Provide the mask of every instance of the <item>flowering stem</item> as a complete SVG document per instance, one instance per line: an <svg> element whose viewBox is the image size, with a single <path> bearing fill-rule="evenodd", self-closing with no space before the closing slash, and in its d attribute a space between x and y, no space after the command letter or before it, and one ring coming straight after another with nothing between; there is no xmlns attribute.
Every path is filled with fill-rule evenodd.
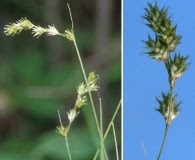
<svg viewBox="0 0 195 160"><path fill-rule="evenodd" d="M75 35L73 41L76 51L79 61L81 68L84 78L86 84L88 84L87 78L84 67L80 54L79 50L77 45ZM97 117L97 116L94 105L93 99L90 91L88 91L89 96L92 107L93 113L95 118L96 124L98 131L100 137L101 137L101 133L98 120ZM74 27L71 11L69 5L70 4L67 4L68 6L69 11L72 25L72 32L74 36Z"/></svg>
<svg viewBox="0 0 195 160"><path fill-rule="evenodd" d="M72 38L76 51L79 61L81 68L84 78L86 84L88 84L86 73L84 67L80 54L76 41L76 39L74 33L74 27L71 11L69 5L70 4L67 4L68 6L69 11L72 25L72 33L74 37L73 40ZM89 96L92 107L93 112L96 124L97 129L99 134L100 140L101 138L101 134L100 127L97 116L95 109L95 108L91 92L89 90L88 92Z"/></svg>
<svg viewBox="0 0 195 160"><path fill-rule="evenodd" d="M166 138L167 133L169 128L169 125L167 123L166 126L163 139L161 146L161 147L157 160L160 160L161 155L164 145Z"/></svg>
<svg viewBox="0 0 195 160"><path fill-rule="evenodd" d="M142 17L149 23L145 24L155 32L155 40L153 40L148 34L148 41L142 41L146 44L146 48L150 51L145 53L149 55L149 57L162 62L164 62L168 75L169 80L168 80L170 88L169 92L166 94L162 92L162 96L163 100L162 101L157 98L155 99L157 100L159 104L159 108L155 109L158 111L162 114L165 120L165 124L166 124L164 136L160 150L157 160L159 160L162 152L165 141L169 126L171 122L174 118L176 118L180 111L179 104L180 106L181 102L177 103L175 101L177 95L174 95L174 91L175 85L176 80L187 70L190 63L186 63L188 56L184 57L179 54L178 55L175 51L177 45L179 44L182 37L176 34L177 25L173 25L172 23L171 16L168 15L168 8L163 7L161 10L158 6L156 1L154 5L148 3L148 8L145 8L146 14ZM175 52L175 56L171 56L170 52Z"/></svg>
<svg viewBox="0 0 195 160"><path fill-rule="evenodd" d="M100 137L101 137L101 133L98 120L97 115L96 113L94 104L91 92L89 90L88 92L89 96L92 107L93 112L96 124L97 129ZM74 42L74 44L76 51L80 64L84 78L86 85L88 83L87 80L87 78L83 64L80 54L76 41L77 40L72 41Z"/></svg>
<svg viewBox="0 0 195 160"><path fill-rule="evenodd" d="M163 139L159 153L157 160L160 160L161 155L164 145L168 131L170 122L171 122L171 116L173 108L173 104L172 99L174 91L174 85L172 85L172 81L170 80L171 78L169 73L169 69L170 67L168 62L166 60L164 63L166 67L169 77L170 92L168 106L168 110L169 108L168 112L168 116L166 121L166 125Z"/></svg>

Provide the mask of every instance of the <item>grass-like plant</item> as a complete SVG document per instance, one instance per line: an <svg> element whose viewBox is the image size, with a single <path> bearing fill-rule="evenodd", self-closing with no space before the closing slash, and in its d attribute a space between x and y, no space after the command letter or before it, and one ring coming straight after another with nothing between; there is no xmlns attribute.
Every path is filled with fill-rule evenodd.
<svg viewBox="0 0 195 160"><path fill-rule="evenodd" d="M188 56L181 56L180 52L178 53L175 52L177 45L180 43L182 36L176 34L177 29L177 25L174 25L171 20L171 16L169 16L168 9L164 7L160 9L158 5L156 1L154 5L148 3L148 8L145 8L146 14L142 17L147 21L146 25L154 31L155 35L154 39L148 34L148 41L143 41L149 51L145 53L151 58L160 62L164 63L166 69L168 74L168 78L170 89L168 92L162 92L162 98L161 100L157 98L156 99L159 105L159 107L155 109L164 117L165 121L165 130L163 139L162 143L157 159L158 160L160 159L163 148L169 127L172 120L176 118L179 114L181 110L179 106L180 106L181 102L178 103L176 102L177 94L174 93L175 84L177 79L181 77L188 68L190 63L187 62Z"/></svg>
<svg viewBox="0 0 195 160"><path fill-rule="evenodd" d="M119 160L118 145L117 145L115 129L114 124L114 120L121 106L121 99L119 102L105 132L105 134L103 130L103 117L101 99L100 97L99 102L100 118L98 119L93 98L91 92L95 92L98 91L99 87L97 84L98 78L98 76L94 71L89 73L88 76L87 76L83 63L79 49L77 45L74 29L73 21L70 8L68 4L69 13L70 13L71 24L72 24L70 29L67 29L62 33L59 32L54 25L50 25L46 28L34 24L29 20L26 18L22 18L14 23L10 23L9 25L5 25L4 29L4 33L9 36L13 36L19 34L21 31L26 30L31 30L31 32L33 36L38 38L44 34L48 35L49 36L60 36L64 37L72 42L73 42L76 52L80 65L83 74L84 82L81 82L77 88L77 98L74 106L67 114L69 122L68 125L63 125L61 119L61 117L59 111L58 112L60 124L61 125L57 127L57 132L62 136L63 136L65 140L69 158L69 160L72 160L71 151L69 147L68 138L68 134L72 124L75 119L78 115L81 108L82 107L87 104L88 100L88 96L91 105L97 129L97 131L99 135L99 146L94 156L93 160L96 160L99 156L101 160L105 159L106 160L108 159L106 148L104 144L105 139L106 139L111 128L113 129L114 141L116 149L116 159Z"/></svg>

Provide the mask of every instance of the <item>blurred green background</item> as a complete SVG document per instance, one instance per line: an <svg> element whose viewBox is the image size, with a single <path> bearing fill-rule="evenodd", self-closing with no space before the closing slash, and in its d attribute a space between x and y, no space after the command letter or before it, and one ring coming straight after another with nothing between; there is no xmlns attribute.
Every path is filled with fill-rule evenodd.
<svg viewBox="0 0 195 160"><path fill-rule="evenodd" d="M10 37L6 36L3 32L4 25L14 22L25 16L35 24L44 27L54 24L57 29L62 32L71 26L68 9L66 3L70 4L74 21L75 33L77 41L84 63L87 74L91 71L96 71L100 78L98 84L100 87L98 94L93 94L96 104L97 113L99 110L99 105L98 98L101 97L103 105L104 129L106 129L116 107L121 97L121 0L97 0L93 1L87 0L74 1L56 0L32 0L28 1L24 0L2 0L0 7L0 24L1 28L0 37L0 160L61 160L68 159L64 139L54 131L59 124L57 110L60 110L64 125L68 122L66 112L73 107L77 95L76 90L76 86L83 81L83 77L74 47L72 43L64 38L60 37L51 37L43 36L34 39L29 31L21 32L18 36ZM85 160L92 159L95 153L98 141L96 127L90 106L85 106L81 110L69 133L69 143L72 155L74 160ZM106 142L110 159L115 160L115 151L113 137L111 132ZM121 116L119 111L115 121L116 132L120 151L121 135Z"/></svg>

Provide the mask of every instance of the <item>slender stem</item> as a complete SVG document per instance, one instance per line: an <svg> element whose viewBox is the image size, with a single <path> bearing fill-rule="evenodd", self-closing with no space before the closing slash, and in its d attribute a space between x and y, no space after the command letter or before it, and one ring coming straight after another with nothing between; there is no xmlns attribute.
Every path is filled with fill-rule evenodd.
<svg viewBox="0 0 195 160"><path fill-rule="evenodd" d="M104 144L103 139L103 121L102 108L101 98L99 98L100 106L100 125L101 135L101 139L100 143L101 141L100 146L100 160L103 160L104 159L103 148L103 142Z"/></svg>
<svg viewBox="0 0 195 160"><path fill-rule="evenodd" d="M166 126L163 139L161 147L157 160L160 160L161 155L164 145L166 138L167 133L168 131L169 125L167 123Z"/></svg>
<svg viewBox="0 0 195 160"><path fill-rule="evenodd" d="M69 6L67 3L69 11L72 25L72 31L73 37L74 35L73 41L76 51L79 61L81 68L84 78L86 84L88 83L86 74L82 60L80 54L76 41L76 38L74 32L74 27L71 11ZM100 127L97 116L95 109L95 106L93 100L92 95L90 91L88 91L89 97L91 103L93 114L95 119L96 127L97 128L100 140L100 146L102 146L102 148L107 158L107 156L105 148L104 143L102 144L101 140L101 136L104 136L102 135L101 134Z"/></svg>
<svg viewBox="0 0 195 160"><path fill-rule="evenodd" d="M121 100L120 100L116 109L111 120L105 133L104 136L103 140L105 140L107 137L109 131L112 125L111 124L114 120L118 112L120 107L121 107Z"/></svg>
<svg viewBox="0 0 195 160"><path fill-rule="evenodd" d="M72 32L74 36L73 42L75 47L76 51L79 61L81 68L84 78L86 85L87 83L87 78L83 63L81 58L79 50L76 42L76 38L74 32L74 27L71 11L69 5L70 4L67 4L68 6L69 11L72 25L71 28L72 26ZM90 91L88 91L89 96L92 107L93 113L95 118L96 124L98 131L100 137L101 135L99 124L97 117L97 116L94 105L93 99Z"/></svg>
<svg viewBox="0 0 195 160"><path fill-rule="evenodd" d="M102 135L101 135L100 124L99 124L96 112L94 103L91 92L89 91L88 90L89 98L91 103L92 109L96 124L96 128L97 128L100 140L100 143L101 143L101 136L104 136ZM74 44L77 54L80 64L83 74L85 81L86 85L88 83L87 78L83 64L80 54L77 44L75 39L73 40ZM107 155L106 150L104 144L104 143L100 144L101 146L102 144L102 148L104 152L106 157L107 157ZM104 142L104 140L102 141ZM107 159L109 158L105 158Z"/></svg>
<svg viewBox="0 0 195 160"><path fill-rule="evenodd" d="M166 60L165 64L169 77L170 92L169 96L168 109L169 109L168 112L168 116L166 121L166 125L163 139L160 150L157 160L160 160L161 154L163 149L167 134L171 120L171 116L173 108L173 104L172 99L174 91L174 85L172 85L171 76L170 78L171 74L168 72L170 72L169 69L170 69L169 64Z"/></svg>
<svg viewBox="0 0 195 160"><path fill-rule="evenodd" d="M67 135L63 138L65 138L66 145L69 158L69 160L72 160L71 156L68 142L68 138ZM61 119L60 113L58 109L58 114L61 127L62 126L63 126ZM70 122L67 128L66 127L67 131L68 132L71 124Z"/></svg>
<svg viewBox="0 0 195 160"><path fill-rule="evenodd" d="M111 124L113 129L114 141L115 143L116 155L117 160L119 160L118 146L117 144L116 133L114 123L112 122Z"/></svg>
<svg viewBox="0 0 195 160"><path fill-rule="evenodd" d="M68 142L68 138L66 137L65 136L65 140L68 154L69 158L69 160L72 160L71 156Z"/></svg>
<svg viewBox="0 0 195 160"><path fill-rule="evenodd" d="M73 42L75 47L76 51L79 61L81 68L84 78L86 84L88 83L87 80L87 78L83 63L81 58L79 50L76 42L76 38L74 32L74 27L71 11L69 5L70 4L67 4L68 6L69 11L72 25L72 32L74 36ZM89 90L88 92L89 96L92 107L93 112L96 124L97 129L99 134L100 139L101 137L101 133L99 124L97 116L95 109L95 108L91 92Z"/></svg>
<svg viewBox="0 0 195 160"><path fill-rule="evenodd" d="M89 96L92 107L93 112L96 124L96 126L98 130L99 136L101 136L101 134L98 120L97 115L96 113L94 104L91 92L89 90L88 92ZM78 51L78 47L76 41L77 40L74 40L74 44L77 54L80 64L84 78L86 85L87 83L87 78L83 64L80 54L79 49Z"/></svg>
<svg viewBox="0 0 195 160"><path fill-rule="evenodd" d="M62 123L60 113L58 109L58 114L61 127L62 125L63 127Z"/></svg>
<svg viewBox="0 0 195 160"><path fill-rule="evenodd" d="M148 160L147 152L145 147L144 144L143 140L140 133L139 129L137 128L138 137L139 137L141 143L141 147L142 147L145 158L145 160Z"/></svg>
<svg viewBox="0 0 195 160"><path fill-rule="evenodd" d="M71 22L71 26L74 34L74 25L72 16L70 7L68 3L67 4L69 11Z"/></svg>
<svg viewBox="0 0 195 160"><path fill-rule="evenodd" d="M172 99L173 96L174 88L171 87L171 83L170 85L170 93L169 97L170 95L169 100L169 112L167 122L168 126L169 125L171 121L171 117L173 109L174 106L172 105L174 105L172 101L173 97Z"/></svg>
<svg viewBox="0 0 195 160"><path fill-rule="evenodd" d="M118 112L120 107L121 107L121 100L120 100L116 109L110 122L107 128L103 138L103 141L105 141L105 139L106 139L112 125L112 123L114 120ZM95 155L93 159L94 160L96 160L99 152L99 147L98 150L97 150Z"/></svg>

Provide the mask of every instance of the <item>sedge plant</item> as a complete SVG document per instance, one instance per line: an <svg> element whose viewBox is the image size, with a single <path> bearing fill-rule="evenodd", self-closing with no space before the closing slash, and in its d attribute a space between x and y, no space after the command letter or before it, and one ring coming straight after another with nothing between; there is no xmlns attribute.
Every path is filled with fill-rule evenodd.
<svg viewBox="0 0 195 160"><path fill-rule="evenodd" d="M176 80L182 76L184 72L188 69L190 63L187 61L189 56L181 56L180 52L176 52L176 47L181 41L182 36L178 35L176 31L177 31L177 25L174 25L171 20L171 16L169 16L168 9L164 7L160 9L156 1L155 4L148 3L148 7L145 10L145 15L142 17L147 21L146 25L153 30L155 37L156 38L152 38L149 34L147 39L149 40L143 41L148 51L146 54L151 58L157 61L164 63L166 70L168 74L168 80L170 88L168 92L161 92L162 99L156 98L159 105L159 107L155 109L164 117L165 121L165 130L163 139L161 147L158 155L157 160L159 160L161 156L168 131L170 125L173 120L178 116L181 111L180 106L181 102L176 102L177 94L174 93L175 83L176 85Z"/></svg>
<svg viewBox="0 0 195 160"><path fill-rule="evenodd" d="M13 36L19 34L21 31L26 30L31 30L32 36L38 38L44 34L48 36L61 36L67 39L73 43L75 48L76 52L80 65L83 76L84 82L81 82L77 88L77 98L74 105L67 114L68 120L68 125L63 125L62 122L60 112L58 111L59 120L61 125L57 127L57 132L63 137L64 137L67 149L69 160L72 160L71 151L68 141L68 134L72 124L75 119L79 114L81 108L88 103L88 98L89 100L92 108L93 114L95 121L97 130L99 137L99 146L94 156L93 160L96 160L99 156L101 160L106 160L108 159L107 152L105 147L104 142L108 135L109 131L113 128L114 141L116 150L116 154L117 160L119 159L118 147L116 139L116 134L114 124L114 120L121 106L121 99L119 102L111 119L107 128L104 134L103 127L103 117L101 99L100 97L99 102L100 118L98 119L93 98L91 92L97 92L99 88L97 84L98 79L98 75L94 71L90 72L87 76L78 46L77 44L75 35L74 30L73 20L70 8L68 4L67 3L69 11L71 22L71 28L66 30L62 33L59 32L54 25L49 25L45 28L38 25L33 24L31 21L26 18L22 18L14 23L11 23L7 25L5 25L4 29L4 33L9 36Z"/></svg>

